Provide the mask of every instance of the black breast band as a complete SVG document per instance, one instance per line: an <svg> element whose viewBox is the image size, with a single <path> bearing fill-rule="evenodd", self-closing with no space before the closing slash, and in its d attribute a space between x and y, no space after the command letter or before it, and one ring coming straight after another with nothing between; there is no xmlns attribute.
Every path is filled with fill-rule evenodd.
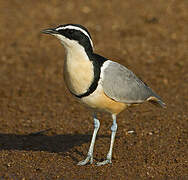
<svg viewBox="0 0 188 180"><path fill-rule="evenodd" d="M88 96L94 92L97 88L98 84L100 78L101 68L104 62L108 60L108 59L105 58L97 54L91 53L93 54L88 54L90 61L92 61L94 69L94 77L93 81L88 89L85 93L77 95L71 92L72 94L78 98L82 98Z"/></svg>

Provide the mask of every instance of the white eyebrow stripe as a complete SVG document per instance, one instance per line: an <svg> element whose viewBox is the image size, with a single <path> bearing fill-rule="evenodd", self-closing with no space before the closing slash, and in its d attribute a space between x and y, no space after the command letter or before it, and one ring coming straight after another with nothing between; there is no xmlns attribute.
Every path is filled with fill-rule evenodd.
<svg viewBox="0 0 188 180"><path fill-rule="evenodd" d="M88 33L84 30L82 28L70 25L68 25L68 26L56 28L57 32L58 30L71 29L72 29L80 31L88 37L93 48L93 43Z"/></svg>

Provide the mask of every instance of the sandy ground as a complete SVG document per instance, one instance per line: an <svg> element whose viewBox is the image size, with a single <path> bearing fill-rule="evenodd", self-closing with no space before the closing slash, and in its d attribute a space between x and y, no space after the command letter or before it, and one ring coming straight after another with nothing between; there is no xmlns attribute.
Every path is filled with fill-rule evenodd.
<svg viewBox="0 0 188 180"><path fill-rule="evenodd" d="M118 0L64 1L60 0L52 1L29 1L4 0L0 2L0 125L0 179L58 179L69 180L94 179L99 180L122 179L126 180L143 179L188 179L188 131L188 34L188 0L161 0L155 1L139 0L123 1ZM167 105L168 109L161 109L149 104L145 104L125 111L118 116L118 130L113 153L113 164L100 167L89 165L82 167L76 165L78 161L83 159L87 153L93 129L93 124L91 113L84 107L78 103L71 96L66 88L62 76L65 51L56 39L49 36L45 36L40 33L42 29L66 23L78 23L87 27L91 33L95 47L95 52L121 63L132 70L138 75L163 98ZM95 148L94 155L94 161L100 161L105 158L108 151L110 140L110 128L112 121L108 114L103 113L98 115L101 122L101 126ZM131 129L134 133L128 134Z"/></svg>

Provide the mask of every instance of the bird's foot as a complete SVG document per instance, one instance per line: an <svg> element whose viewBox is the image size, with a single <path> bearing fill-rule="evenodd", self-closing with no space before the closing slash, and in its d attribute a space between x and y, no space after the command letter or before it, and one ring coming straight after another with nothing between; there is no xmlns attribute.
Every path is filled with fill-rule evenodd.
<svg viewBox="0 0 188 180"><path fill-rule="evenodd" d="M88 163L92 164L93 162L93 156L89 155L86 157L87 158L77 163L79 164L76 165L82 166L88 164Z"/></svg>
<svg viewBox="0 0 188 180"><path fill-rule="evenodd" d="M96 163L96 166L100 166L108 164L112 164L112 163L111 159L107 159L101 162Z"/></svg>

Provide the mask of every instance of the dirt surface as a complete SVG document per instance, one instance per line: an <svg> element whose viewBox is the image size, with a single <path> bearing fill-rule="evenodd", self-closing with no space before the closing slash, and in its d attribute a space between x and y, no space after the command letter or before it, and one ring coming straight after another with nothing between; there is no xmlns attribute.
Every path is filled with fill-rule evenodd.
<svg viewBox="0 0 188 180"><path fill-rule="evenodd" d="M163 0L153 1L139 0L123 1L118 0L64 1L60 0L52 1L31 1L1 0L0 5L0 113L0 179L61 179L66 180L97 179L131 179L188 179L188 131L188 34L188 0ZM62 76L65 51L57 39L39 33L42 29L66 23L77 23L86 26L91 33L95 47L95 52L119 62L132 70L156 91L167 104L168 109L161 109L147 103L125 111L118 116L118 130L113 153L113 164L100 167L89 165L82 167L76 165L78 161L83 159L87 153L93 129L93 124L91 113L71 96L66 88ZM98 115L101 122L101 126L96 143L94 154L94 161L100 161L105 158L108 151L110 140L110 128L112 121L110 115L103 113Z"/></svg>

